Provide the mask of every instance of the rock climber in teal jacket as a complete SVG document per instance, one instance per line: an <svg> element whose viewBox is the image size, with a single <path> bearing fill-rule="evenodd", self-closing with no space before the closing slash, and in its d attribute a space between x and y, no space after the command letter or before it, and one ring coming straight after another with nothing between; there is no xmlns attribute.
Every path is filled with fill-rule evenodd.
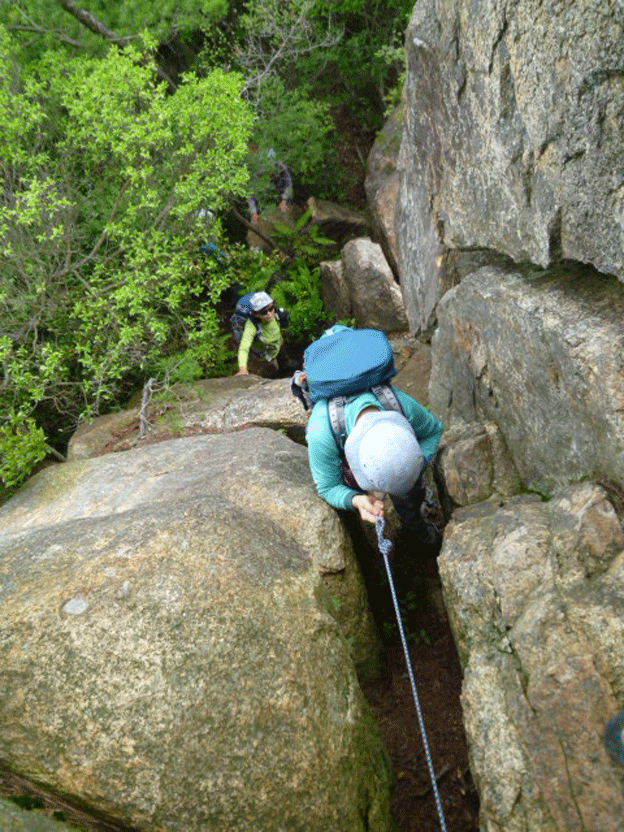
<svg viewBox="0 0 624 832"><path fill-rule="evenodd" d="M314 404L306 430L310 468L319 494L326 502L338 509L357 510L364 521L375 522L376 516L383 515L383 501L370 492L384 492L389 494L405 531L412 531L419 535L430 536L420 512L426 491L422 482L422 471L435 454L443 429L442 423L412 397L398 389L394 388L404 414L385 410L374 394L366 391L346 398L345 421L346 432L345 455L348 466L345 474L340 454L329 423L327 400L320 400Z"/></svg>

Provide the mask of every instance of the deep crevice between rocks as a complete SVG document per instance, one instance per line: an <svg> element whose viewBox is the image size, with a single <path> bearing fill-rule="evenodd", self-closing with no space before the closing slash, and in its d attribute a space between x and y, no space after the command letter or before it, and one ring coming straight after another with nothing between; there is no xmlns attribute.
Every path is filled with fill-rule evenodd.
<svg viewBox="0 0 624 832"><path fill-rule="evenodd" d="M460 701L462 672L443 599L435 552L414 543L398 543L390 559L392 573L417 692L448 832L474 832L478 831L479 799L471 775ZM352 540L362 572L372 612L382 640L384 669L379 679L361 679L360 684L388 750L394 777L391 807L399 832L432 832L440 827L414 699L383 559L375 544L375 535L367 533L355 515L345 513L344 520ZM449 515L438 508L437 524L441 529Z"/></svg>

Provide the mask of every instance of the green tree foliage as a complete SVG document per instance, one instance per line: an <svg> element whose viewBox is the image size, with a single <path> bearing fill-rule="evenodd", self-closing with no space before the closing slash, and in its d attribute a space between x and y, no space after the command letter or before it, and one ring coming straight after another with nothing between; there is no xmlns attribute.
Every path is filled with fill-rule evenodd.
<svg viewBox="0 0 624 832"><path fill-rule="evenodd" d="M356 115L361 125L376 129L382 127L384 114L393 103L397 103L404 72L404 35L415 0L316 0L313 13L322 19L330 19L343 30L343 36L339 44L326 50L321 54L312 53L301 69L302 83L325 84L325 88L334 103L341 102Z"/></svg>
<svg viewBox="0 0 624 832"><path fill-rule="evenodd" d="M238 69L245 78L244 95L253 107L257 117L253 139L264 157L269 148L275 149L278 158L288 166L298 186L322 197L335 196L335 183L341 177L335 154L335 133L329 102L319 100L312 88L300 85L298 67L300 59L313 53L320 55L340 42L343 33L328 20L313 13L316 0L257 0L243 5L238 16L228 18L225 31L220 27L207 28L204 32L206 40L200 63L204 66L213 66L215 61L224 60ZM263 197L268 184L268 177L259 158L251 156L248 162L252 172L254 193ZM226 58L223 49L224 43L227 47ZM222 34L220 41L214 31Z"/></svg>
<svg viewBox="0 0 624 832"><path fill-rule="evenodd" d="M259 150L248 155L247 166L250 171L254 193L265 205L273 203L275 198L270 180L273 165L267 158L267 151L272 148L275 152L275 157L288 166L298 186L308 189L321 198L329 198L335 194L335 182L339 174L339 166L334 149L335 131L328 104L309 97L303 89L289 89L279 76L272 76L265 80L262 87L262 93L256 103L256 120L253 136Z"/></svg>
<svg viewBox="0 0 624 832"><path fill-rule="evenodd" d="M79 420L121 404L126 393L152 375L185 378L224 371L224 337L215 308L224 287L254 283L270 290L292 311L293 337L314 337L325 322L320 293L318 242L303 226L280 240L290 256L257 254L223 240L218 216L231 197L245 197L250 191L246 161L251 138L265 151L271 147L291 169L296 185L327 199L339 197L341 177L334 149L332 110L339 103L368 127L380 127L384 105L400 80L402 35L413 0L164 0L159 4L138 0L113 4L100 0L1 0L0 11L0 481L12 488L54 446L60 448ZM199 250L206 241L217 248L218 256Z"/></svg>
<svg viewBox="0 0 624 832"><path fill-rule="evenodd" d="M309 342L318 337L330 322L323 306L319 264L322 260L338 256L338 247L334 240L323 237L318 230L317 226L310 222L310 212L306 211L297 221L293 227L277 222L271 236L280 248L268 255L261 252L254 252L253 268L240 268L239 275L242 280L241 291L267 290L280 307L287 309L289 316L288 338L291 349L302 352Z"/></svg>
<svg viewBox="0 0 624 832"><path fill-rule="evenodd" d="M10 36L0 27L0 165L2 188L0 213L0 360L4 372L0 384L0 474L7 485L16 482L42 454L56 424L61 414L69 430L81 419L115 403L129 380L157 369L163 362L193 364L206 375L218 357L218 321L213 307L228 279L217 263L199 262L198 246L206 232L200 209L208 206L217 213L231 191L244 190L247 174L243 163L254 115L241 96L242 78L216 69L200 79L185 75L175 93L169 96L156 75L149 50L111 48L102 59L84 56L69 60L61 53L49 51L26 74L19 69ZM210 231L218 241L217 223Z"/></svg>
<svg viewBox="0 0 624 832"><path fill-rule="evenodd" d="M198 31L214 26L228 14L230 3L226 0L162 0L158 4L147 0L125 0L119 3L112 3L101 0L66 2L62 0L1 0L0 20L19 41L22 48L20 59L23 64L28 56L37 58L45 47L64 46L74 55L80 52L94 56L104 56L108 47L107 38L80 20L71 10L83 11L113 34L127 42L140 39L140 33L147 30L160 45L193 38Z"/></svg>

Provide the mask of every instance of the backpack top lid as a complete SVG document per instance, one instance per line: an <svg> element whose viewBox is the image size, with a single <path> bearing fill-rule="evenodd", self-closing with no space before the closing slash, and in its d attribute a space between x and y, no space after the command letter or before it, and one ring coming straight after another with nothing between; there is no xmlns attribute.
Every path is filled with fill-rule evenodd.
<svg viewBox="0 0 624 832"><path fill-rule="evenodd" d="M389 379L396 374L393 357L392 347L384 332L374 329L354 329L341 325L336 325L328 330L316 341L309 345L304 354L304 365L311 402L340 395L347 395L368 389Z"/></svg>
<svg viewBox="0 0 624 832"><path fill-rule="evenodd" d="M239 298L236 304L235 312L244 316L250 316L254 310L252 303L252 298L256 295L266 294L256 291L250 291ZM270 297L269 299L264 305L268 305L271 301ZM258 309L262 307L260 306L255 308ZM266 297L269 297L267 294Z"/></svg>

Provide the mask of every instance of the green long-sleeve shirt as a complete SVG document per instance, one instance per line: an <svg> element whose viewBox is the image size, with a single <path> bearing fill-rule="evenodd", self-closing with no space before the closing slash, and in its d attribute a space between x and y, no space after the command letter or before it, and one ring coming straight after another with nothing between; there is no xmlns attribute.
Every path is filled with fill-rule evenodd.
<svg viewBox="0 0 624 832"><path fill-rule="evenodd" d="M255 345L259 352L264 352L268 361L276 357L282 344L282 335L279 323L274 316L272 319L266 322L259 320L260 327L261 331L262 343ZM257 331L254 324L251 320L247 320L240 340L238 355L238 361L239 367L246 367L248 362L248 355L253 342L257 335Z"/></svg>
<svg viewBox="0 0 624 832"><path fill-rule="evenodd" d="M345 485L343 481L340 455L329 424L327 400L319 400L313 407L306 429L310 469L319 494L328 503L338 509L353 509L352 498L359 493ZM443 424L412 397L398 389L394 388L405 415L415 432L426 463L428 463L435 453L443 430ZM382 410L382 406L374 394L367 392L348 397L345 406L345 425L347 436L353 428L360 412L366 407L373 405Z"/></svg>

